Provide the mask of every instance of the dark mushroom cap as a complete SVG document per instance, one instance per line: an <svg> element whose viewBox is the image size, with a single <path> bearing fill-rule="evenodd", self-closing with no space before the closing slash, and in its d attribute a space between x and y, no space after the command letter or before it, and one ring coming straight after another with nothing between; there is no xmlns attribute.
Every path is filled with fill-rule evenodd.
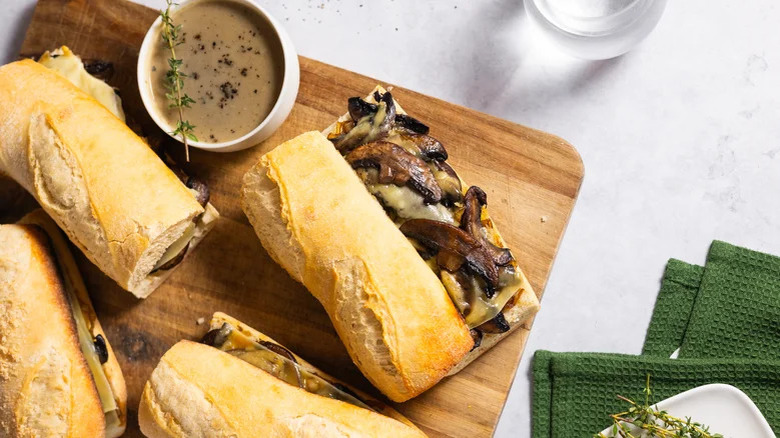
<svg viewBox="0 0 780 438"><path fill-rule="evenodd" d="M512 256L510 250L506 248L499 248L484 238L482 231L483 225L481 221L482 208L487 205L487 195L482 189L476 186L471 186L467 191L464 197L464 201L465 207L460 220L461 227L471 235L480 240L490 254L493 261L496 265L501 266L508 264L512 261Z"/></svg>
<svg viewBox="0 0 780 438"><path fill-rule="evenodd" d="M83 62L85 69L90 75L94 76L100 80L107 81L111 79L114 73L114 67L112 62L96 59L95 59L93 60L84 60Z"/></svg>
<svg viewBox="0 0 780 438"><path fill-rule="evenodd" d="M101 334L97 334L93 341L95 351L98 357L101 364L105 364L108 360L109 356L108 350L105 339Z"/></svg>
<svg viewBox="0 0 780 438"><path fill-rule="evenodd" d="M424 161L408 152L402 147L386 141L377 141L360 146L346 155L346 159L354 169L360 168L371 167L379 170L379 183L386 184L394 184L398 186L409 185L423 196L425 203L430 204L439 202L442 197L442 192L430 169Z"/></svg>
<svg viewBox="0 0 780 438"><path fill-rule="evenodd" d="M422 134L428 134L430 128L418 120L412 117L405 114L397 114L395 121L397 126L404 129L415 133Z"/></svg>
<svg viewBox="0 0 780 438"><path fill-rule="evenodd" d="M428 135L422 134L407 134L406 137L416 145L420 150L421 159L422 158L427 161L436 160L445 161L448 157L448 153L442 144L436 139Z"/></svg>
<svg viewBox="0 0 780 438"><path fill-rule="evenodd" d="M353 97L348 99L348 111L350 116L352 120L357 121L362 118L369 115L373 114L377 112L378 106L374 104L367 102L359 97Z"/></svg>
<svg viewBox="0 0 780 438"><path fill-rule="evenodd" d="M483 332L477 329L472 329L471 328L470 333L474 342L472 349L473 350L479 347L481 344L483 337Z"/></svg>
<svg viewBox="0 0 780 438"><path fill-rule="evenodd" d="M210 198L210 191L207 185L203 182L193 177L188 177L185 183L185 186L196 191L197 193L196 200L203 208L207 204Z"/></svg>
<svg viewBox="0 0 780 438"><path fill-rule="evenodd" d="M360 145L382 139L387 136L394 123L396 115L396 108L391 94L388 92L379 97L376 107L376 111L369 113L358 120L353 128L343 134L331 139L337 149L343 154L348 152ZM355 100L351 100L352 106L350 113L352 117L352 110L357 115L374 108L369 104L364 105Z"/></svg>
<svg viewBox="0 0 780 438"><path fill-rule="evenodd" d="M264 341L260 341L259 344L271 351L281 356L282 356L295 363L298 363L294 355L289 350L282 346L278 344L272 342Z"/></svg>
<svg viewBox="0 0 780 438"><path fill-rule="evenodd" d="M444 257L437 256L437 262L442 261L446 264L441 267L450 270L449 268L459 269L465 263L469 270L483 278L487 284L486 295L490 298L494 295L499 281L499 272L489 253L481 242L460 228L443 222L425 219L413 219L405 222L401 225L400 230L405 236L415 239L423 245L439 252L445 251Z"/></svg>
<svg viewBox="0 0 780 438"><path fill-rule="evenodd" d="M478 329L484 332L494 334L504 333L510 330L510 325L506 320L502 312L499 312L494 318L480 325Z"/></svg>
<svg viewBox="0 0 780 438"><path fill-rule="evenodd" d="M153 272L168 270L170 270L181 262L185 256L189 248L189 242L176 256L162 265L157 268Z"/></svg>
<svg viewBox="0 0 780 438"><path fill-rule="evenodd" d="M220 328L211 330L204 335L199 342L203 344L218 348L225 342L232 331L232 327L229 323L224 323Z"/></svg>

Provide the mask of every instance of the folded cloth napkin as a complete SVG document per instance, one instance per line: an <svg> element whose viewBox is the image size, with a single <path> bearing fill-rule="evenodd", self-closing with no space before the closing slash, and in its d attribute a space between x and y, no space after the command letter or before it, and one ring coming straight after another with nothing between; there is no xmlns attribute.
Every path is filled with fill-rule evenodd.
<svg viewBox="0 0 780 438"><path fill-rule="evenodd" d="M711 247L689 322L678 357L756 358L780 360L780 258L724 243L716 240Z"/></svg>
<svg viewBox="0 0 780 438"><path fill-rule="evenodd" d="M703 267L689 264L672 258L667 264L661 287L650 324L647 333L642 354L645 355L669 358L683 343L684 339L694 307L704 271Z"/></svg>
<svg viewBox="0 0 780 438"><path fill-rule="evenodd" d="M554 353L540 350L535 353L533 368L534 389L533 408L533 438L589 438L612 424L609 415L624 411L628 405L616 397L620 395L643 403L647 374L651 375L652 400L656 402L693 388L710 383L725 383L738 387L750 397L772 426L776 434L780 433L780 362L749 359L672 359L656 357L593 353Z"/></svg>
<svg viewBox="0 0 780 438"><path fill-rule="evenodd" d="M561 353L537 352L534 362L533 438L590 436L610 425L609 414L619 412L625 405L616 398L617 394L642 401L646 375L651 374L651 385L657 401L706 383L728 383L740 388L752 398L776 432L780 433L780 288L780 258L716 241L711 246L705 267L692 265L673 259L669 261L641 356L588 353ZM679 347L679 359L667 359Z"/></svg>

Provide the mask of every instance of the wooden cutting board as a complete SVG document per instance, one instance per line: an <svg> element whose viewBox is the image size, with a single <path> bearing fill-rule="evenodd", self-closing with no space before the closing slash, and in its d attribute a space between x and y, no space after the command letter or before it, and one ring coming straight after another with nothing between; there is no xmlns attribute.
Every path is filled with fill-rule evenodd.
<svg viewBox="0 0 780 438"><path fill-rule="evenodd" d="M371 388L352 363L319 303L267 256L240 208L238 195L242 175L265 152L285 140L309 130L321 130L345 112L347 97L366 95L380 81L301 57L301 84L297 102L288 120L271 138L253 149L228 154L208 153L193 149L188 173L206 180L212 192L212 202L223 216L213 231L158 290L142 302L121 289L77 253L95 306L125 374L128 388L129 425L125 436L139 437L136 414L141 388L163 353L179 339L199 339L207 327L196 323L199 318L207 319L215 311L224 311L271 336L327 372L364 388ZM540 297L584 175L579 154L566 142L557 137L397 87L393 94L408 112L421 118L449 150L451 163L468 183L479 185L487 192L491 214ZM124 0L39 0L23 45L22 56L39 56L44 50L67 45L84 59L109 61L112 65L101 74L120 91L132 126L155 144L167 142L143 109L136 84L136 58L143 36L158 12ZM421 396L397 407L431 436L487 437L492 435L510 388L530 329L530 322L454 377L448 378ZM33 204L18 194L18 189L3 183L0 201L7 206L0 216L8 219L19 216ZM181 159L181 146L169 143L161 145Z"/></svg>

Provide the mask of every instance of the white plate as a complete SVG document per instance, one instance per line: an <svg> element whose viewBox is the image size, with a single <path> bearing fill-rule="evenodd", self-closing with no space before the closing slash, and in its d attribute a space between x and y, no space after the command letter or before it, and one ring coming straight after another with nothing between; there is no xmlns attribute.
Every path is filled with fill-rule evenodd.
<svg viewBox="0 0 780 438"><path fill-rule="evenodd" d="M711 384L695 388L672 397L661 402L656 405L658 409L665 410L671 415L680 418L690 417L696 422L709 426L710 432L722 434L725 438L776 438L771 428L761 413L749 397L740 390L732 386L723 384ZM612 437L611 431L612 426L601 432L608 437Z"/></svg>

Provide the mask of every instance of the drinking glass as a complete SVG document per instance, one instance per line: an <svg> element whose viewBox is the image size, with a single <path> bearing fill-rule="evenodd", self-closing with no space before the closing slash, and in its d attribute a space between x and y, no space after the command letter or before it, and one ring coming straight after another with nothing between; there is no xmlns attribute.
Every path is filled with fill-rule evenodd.
<svg viewBox="0 0 780 438"><path fill-rule="evenodd" d="M666 0L524 0L526 12L530 18L545 35L564 51L574 56L587 59L608 59L624 54L645 38L651 32L658 22L666 5Z"/></svg>

